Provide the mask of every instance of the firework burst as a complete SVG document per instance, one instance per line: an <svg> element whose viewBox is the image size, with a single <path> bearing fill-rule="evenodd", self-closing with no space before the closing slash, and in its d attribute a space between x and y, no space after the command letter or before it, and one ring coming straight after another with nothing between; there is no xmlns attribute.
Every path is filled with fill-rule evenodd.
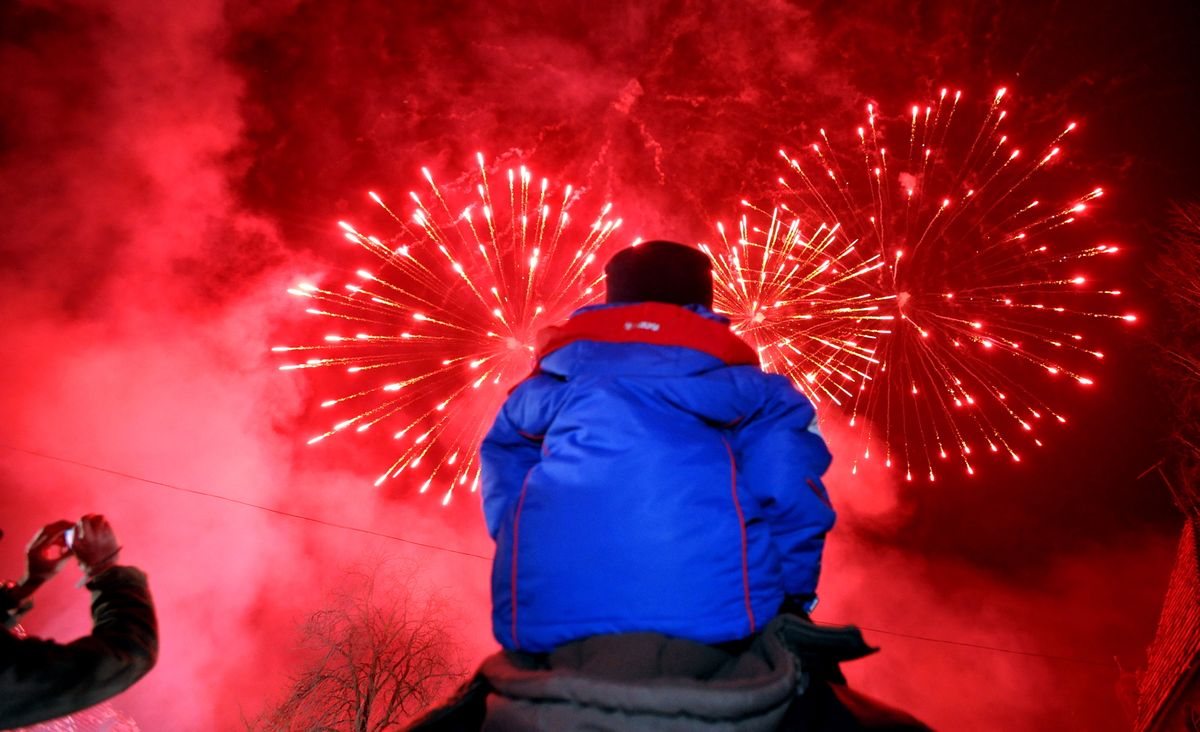
<svg viewBox="0 0 1200 732"><path fill-rule="evenodd" d="M806 232L800 216L783 203L768 211L742 200L746 212L739 219L737 237L731 241L722 222L717 224L718 242L699 245L712 258L714 270L714 309L731 318L733 330L757 348L764 368L786 375L817 403L828 400L840 406L857 395L856 385L867 377L878 342L892 316L881 314L885 298L873 292L866 278L886 264L881 254L865 252L858 242L846 240L837 224L822 224Z"/></svg>
<svg viewBox="0 0 1200 732"><path fill-rule="evenodd" d="M861 440L854 461L876 458L901 469L909 481L916 475L935 480L940 463L956 461L971 475L976 452L999 453L1019 462L1021 445L1041 445L1035 426L1046 421L1065 423L1068 418L1050 403L1065 381L1080 388L1093 385L1092 368L1104 355L1091 344L1097 322L1136 318L1115 311L1116 290L1095 286L1084 267L1094 257L1117 253L1116 245L1082 243L1064 228L1076 221L1103 192L1095 186L1077 186L1050 171L1063 158L1061 142L1077 125L1067 123L1036 155L1023 154L1005 132L1004 88L986 106L978 126L956 120L969 114L958 108L962 93L943 89L934 101L897 120L883 117L874 105L867 105L867 120L848 145L838 148L821 129L820 140L795 155L781 149L789 173L780 179L782 205L796 221L823 222L810 237L791 237L803 245L830 239L840 242L815 248L826 271L798 262L797 273L812 272L831 280L828 289L813 288L803 279L779 298L791 312L826 309L826 319L779 318L761 335L777 353L797 344L798 358L769 360L803 386L811 382L811 364L836 364L817 385L847 413ZM766 252L797 251L789 239L799 222L778 235L774 212L756 240L763 253L750 271L767 271ZM756 291L726 286L726 309L739 314L745 330L764 300ZM885 129L905 131L897 150L886 145ZM853 262L836 255L852 251Z"/></svg>
<svg viewBox="0 0 1200 732"><path fill-rule="evenodd" d="M583 222L572 215L591 206L585 194L569 185L560 190L523 167L508 171L498 196L481 154L477 156L478 168L451 186L438 186L428 169L421 169L428 186L427 194L409 193L413 213L404 218L373 192L368 195L390 216L398 231L385 239L361 232L349 223L339 222L345 238L371 256L371 266L357 270L355 280L336 290L306 281L288 291L311 303L306 312L328 320L334 329L319 345L277 346L273 351L302 355L305 361L283 365L281 369L336 369L346 373L346 391L323 401L321 406L339 413L331 428L308 441L311 445L338 433L385 429L399 444L397 457L375 482L376 486L407 471L418 474L421 492L444 487L443 504L449 502L456 488L477 489L479 476L477 448L508 389L531 371L536 333L598 297L602 270L596 259L609 249L621 220L610 218L611 204L595 207Z"/></svg>

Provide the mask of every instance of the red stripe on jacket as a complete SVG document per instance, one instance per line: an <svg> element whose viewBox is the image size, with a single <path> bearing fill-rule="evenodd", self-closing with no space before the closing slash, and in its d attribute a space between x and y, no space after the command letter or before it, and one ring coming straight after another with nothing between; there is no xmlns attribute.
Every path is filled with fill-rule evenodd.
<svg viewBox="0 0 1200 732"><path fill-rule="evenodd" d="M743 513L737 493L736 462L732 449L728 441L722 436L722 441L726 447L729 457L731 472L731 489L733 501L738 520L741 540L741 553L744 600L750 628L750 634L756 633L756 624L752 608L748 570L748 556L746 526Z"/></svg>
<svg viewBox="0 0 1200 732"><path fill-rule="evenodd" d="M522 486L514 516L512 529L511 594L511 613L512 617L511 628L514 649L519 650L520 644L517 636L518 620L517 599L518 559L518 544L520 516L525 498L528 481L533 469L532 466L527 472Z"/></svg>

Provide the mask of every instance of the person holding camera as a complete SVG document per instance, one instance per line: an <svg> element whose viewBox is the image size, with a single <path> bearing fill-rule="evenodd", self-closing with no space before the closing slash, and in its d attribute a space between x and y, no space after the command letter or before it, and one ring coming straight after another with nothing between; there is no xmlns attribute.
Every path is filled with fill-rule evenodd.
<svg viewBox="0 0 1200 732"><path fill-rule="evenodd" d="M117 564L120 548L115 534L105 517L91 513L75 524L61 520L44 526L26 547L26 572L20 581L0 584L0 610L5 628L0 631L0 728L29 725L72 713L103 701L127 689L155 666L158 650L157 621L145 574L137 568ZM92 594L92 633L67 644L24 636L16 621L33 606L27 599L74 555Z"/></svg>

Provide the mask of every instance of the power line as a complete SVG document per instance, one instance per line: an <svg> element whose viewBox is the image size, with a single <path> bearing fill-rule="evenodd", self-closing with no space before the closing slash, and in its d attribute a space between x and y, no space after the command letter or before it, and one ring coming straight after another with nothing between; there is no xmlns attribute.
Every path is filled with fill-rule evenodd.
<svg viewBox="0 0 1200 732"><path fill-rule="evenodd" d="M1075 663L1108 668L1112 667L1112 662L1098 660L1079 657L1065 656L1013 649L968 642L910 634L858 625L861 630L910 639L963 647L986 650L1002 653ZM835 626L840 624L826 621L813 621L819 625L830 625Z"/></svg>
<svg viewBox="0 0 1200 732"><path fill-rule="evenodd" d="M369 529L329 521L269 507L243 500L146 478L136 475L79 461L0 443L0 447L16 452L71 465L185 493L206 497L325 526L396 541L416 546L490 561L492 557L435 544L421 542Z"/></svg>
<svg viewBox="0 0 1200 732"><path fill-rule="evenodd" d="M218 500L328 527L391 540L419 547L490 561L492 557L440 545L417 541L369 529L329 521L282 510L222 495L176 485L84 462L1 443L0 447L15 452L70 465L176 491ZM1086 665L1109 667L1109 662L1077 657L1055 655L905 633L858 625L861 630L921 641L990 651L1000 653L1068 662ZM813 621L820 625L840 625L829 621Z"/></svg>

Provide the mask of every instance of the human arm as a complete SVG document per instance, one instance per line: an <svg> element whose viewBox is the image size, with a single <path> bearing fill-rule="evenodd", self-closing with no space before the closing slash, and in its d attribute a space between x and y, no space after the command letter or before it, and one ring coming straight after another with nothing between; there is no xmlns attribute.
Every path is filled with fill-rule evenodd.
<svg viewBox="0 0 1200 732"><path fill-rule="evenodd" d="M785 594L790 598L811 598L815 596L825 537L835 522L835 514L821 479L830 464L831 456L817 428L815 409L809 400L781 376L763 374L754 370L747 380L747 400L754 407L733 430L732 436L742 484L758 502L782 561Z"/></svg>
<svg viewBox="0 0 1200 732"><path fill-rule="evenodd" d="M561 382L549 376L534 375L515 388L501 408L491 428L483 440L480 448L482 501L487 528L491 538L496 539L505 514L519 495L527 474L540 460L546 431L549 425L549 416L552 412L548 404Z"/></svg>
<svg viewBox="0 0 1200 732"><path fill-rule="evenodd" d="M74 526L70 521L60 520L48 524L38 531L26 547L26 569L20 581L7 583L3 586L4 624L9 626L15 623L19 617L30 609L33 605L26 600L43 584L58 573L71 556L71 550L66 541L66 532Z"/></svg>
<svg viewBox="0 0 1200 732"><path fill-rule="evenodd" d="M115 534L103 515L86 515L76 525L72 550L87 580L87 588L92 592L92 633L67 644L34 638L19 638L8 632L0 633L0 727L27 725L78 711L122 692L147 673L156 661L158 646L157 622L145 575L136 568L115 565L120 548ZM40 551L50 542L38 540L54 534L51 528L66 530L71 524L47 526L30 544L28 577L46 573L55 552Z"/></svg>
<svg viewBox="0 0 1200 732"><path fill-rule="evenodd" d="M134 567L111 566L94 576L86 585L92 594L93 629L90 634L67 644L34 638L18 638L11 633L0 631L0 728L28 725L65 715L93 705L122 692L147 673L156 662L158 647L157 623L145 575Z"/></svg>

